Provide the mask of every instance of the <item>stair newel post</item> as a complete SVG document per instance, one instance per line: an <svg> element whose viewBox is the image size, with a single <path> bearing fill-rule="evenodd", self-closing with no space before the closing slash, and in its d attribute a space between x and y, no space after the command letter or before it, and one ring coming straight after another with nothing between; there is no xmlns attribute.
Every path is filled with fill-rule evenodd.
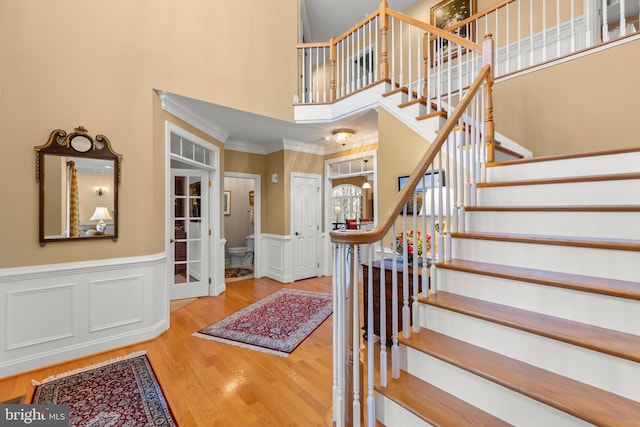
<svg viewBox="0 0 640 427"><path fill-rule="evenodd" d="M331 69L330 92L330 96L331 102L336 101L336 48L335 37L332 35L330 38L330 65Z"/></svg>
<svg viewBox="0 0 640 427"><path fill-rule="evenodd" d="M348 262L348 275L349 279L346 283L346 288L344 296L345 300L345 318L344 327L346 352L344 361L345 365L345 388L345 420L348 425L355 426L359 426L362 418L362 409L360 404L362 388L362 365L360 362L359 336L357 331L359 322L358 309L358 267L357 263L358 255L356 252L358 246L350 243L348 251L350 258Z"/></svg>
<svg viewBox="0 0 640 427"><path fill-rule="evenodd" d="M351 245L352 258L351 267L352 276L351 283L352 284L351 291L352 306L350 323L348 324L352 327L351 334L351 347L349 353L351 360L353 391L352 400L352 414L351 425L354 427L360 427L362 418L363 410L361 403L363 390L363 366L360 359L360 337L359 333L360 329L359 314L359 262L356 262L360 259L359 249L359 245Z"/></svg>
<svg viewBox="0 0 640 427"><path fill-rule="evenodd" d="M381 32L380 49L380 79L385 80L388 78L389 70L388 60L387 43L388 17L386 13L387 4L387 0L381 0L380 5L380 28Z"/></svg>
<svg viewBox="0 0 640 427"><path fill-rule="evenodd" d="M494 68L493 56L494 46L494 42L491 34L487 34L483 42L483 61L484 65L490 65L490 69L486 79L484 96L485 100L485 118L484 129L487 157L486 162L494 162L494 133L493 110L492 92Z"/></svg>
<svg viewBox="0 0 640 427"><path fill-rule="evenodd" d="M333 403L333 419L336 426L344 426L345 406L344 400L345 380L345 374L344 369L346 365L345 360L345 346L344 333L345 327L344 323L345 315L344 310L346 281L345 266L346 264L345 243L340 243L335 245L335 272L333 282L333 305L335 316L333 328Z"/></svg>

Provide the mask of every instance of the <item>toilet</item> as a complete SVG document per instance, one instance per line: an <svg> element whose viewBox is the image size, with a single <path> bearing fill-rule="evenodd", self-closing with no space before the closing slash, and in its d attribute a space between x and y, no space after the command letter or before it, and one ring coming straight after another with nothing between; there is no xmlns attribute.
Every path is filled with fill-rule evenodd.
<svg viewBox="0 0 640 427"><path fill-rule="evenodd" d="M234 267L243 266L248 266L253 265L254 243L254 233L245 237L245 246L227 248L227 252L230 257L230 266Z"/></svg>

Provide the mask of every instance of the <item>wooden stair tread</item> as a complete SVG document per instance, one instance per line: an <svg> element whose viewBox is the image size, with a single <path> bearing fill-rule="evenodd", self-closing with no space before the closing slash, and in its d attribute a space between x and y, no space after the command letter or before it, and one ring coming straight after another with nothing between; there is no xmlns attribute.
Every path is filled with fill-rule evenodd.
<svg viewBox="0 0 640 427"><path fill-rule="evenodd" d="M409 338L399 338L401 343L491 381L596 425L608 425L612 426L627 425L640 419L640 403L629 399L536 367L499 354L427 329L421 329L420 333L414 334Z"/></svg>
<svg viewBox="0 0 640 427"><path fill-rule="evenodd" d="M542 205L538 206L465 206L465 211L470 212L555 212L640 212L640 205L570 205L560 206L556 205L552 206L547 206Z"/></svg>
<svg viewBox="0 0 640 427"><path fill-rule="evenodd" d="M513 233L466 232L454 232L450 234L454 238L462 238L478 240L488 240L523 243L581 247L588 248L617 250L636 251L640 251L640 240L632 239L606 238L588 237L566 236L541 235L537 234Z"/></svg>
<svg viewBox="0 0 640 427"><path fill-rule="evenodd" d="M549 338L635 362L640 362L640 336L552 316L516 308L504 305L440 291L427 297L419 297L420 302L437 307L480 319Z"/></svg>
<svg viewBox="0 0 640 427"><path fill-rule="evenodd" d="M434 112L416 117L416 120L420 121L435 117L442 117L446 118L447 117L447 113L443 110L439 110Z"/></svg>
<svg viewBox="0 0 640 427"><path fill-rule="evenodd" d="M398 108L405 108L415 104L421 104L426 106L426 102L424 98L415 98L411 100L400 104L399 103Z"/></svg>
<svg viewBox="0 0 640 427"><path fill-rule="evenodd" d="M406 372L402 372L398 379L388 378L387 387L382 387L377 380L374 387L376 391L432 425L439 426L485 426L489 427L508 426L511 425L454 396Z"/></svg>
<svg viewBox="0 0 640 427"><path fill-rule="evenodd" d="M606 181L640 179L640 173L634 172L632 173L606 174L578 176L546 178L505 181L484 182L477 184L477 188L490 188L512 186L535 185L560 184L572 183Z"/></svg>
<svg viewBox="0 0 640 427"><path fill-rule="evenodd" d="M527 282L556 287L629 299L640 300L640 283L629 281L558 272L488 263L457 259L435 264L438 268L442 268L490 276Z"/></svg>
<svg viewBox="0 0 640 427"><path fill-rule="evenodd" d="M627 148L608 150L587 151L587 152L563 154L549 155L532 157L520 159L513 159L501 161L487 163L487 167L497 167L507 165L521 164L560 160L571 159L609 155L631 153L640 151L640 147L633 147L631 148Z"/></svg>
<svg viewBox="0 0 640 427"><path fill-rule="evenodd" d="M382 94L382 97L386 97L391 96L397 93L401 93L408 94L408 89L405 87L399 87L394 89L393 89Z"/></svg>

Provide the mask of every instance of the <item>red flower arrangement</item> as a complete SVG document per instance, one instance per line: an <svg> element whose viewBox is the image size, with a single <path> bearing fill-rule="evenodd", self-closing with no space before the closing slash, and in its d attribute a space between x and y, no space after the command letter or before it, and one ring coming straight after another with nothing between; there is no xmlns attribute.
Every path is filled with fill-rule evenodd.
<svg viewBox="0 0 640 427"><path fill-rule="evenodd" d="M407 253L409 260L408 260L411 265L413 259L413 255L422 256L423 249L426 245L427 252L431 247L431 237L428 233L423 238L420 231L415 232L413 230L406 232L407 246ZM401 232L396 234L396 249L397 253L403 255L404 234Z"/></svg>

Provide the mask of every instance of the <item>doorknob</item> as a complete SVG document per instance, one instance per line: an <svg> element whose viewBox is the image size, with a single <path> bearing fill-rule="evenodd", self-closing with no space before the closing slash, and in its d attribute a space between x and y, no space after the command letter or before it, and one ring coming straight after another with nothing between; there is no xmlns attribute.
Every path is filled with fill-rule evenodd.
<svg viewBox="0 0 640 427"><path fill-rule="evenodd" d="M295 234L297 236L303 234L301 233L296 231Z"/></svg>
<svg viewBox="0 0 640 427"><path fill-rule="evenodd" d="M170 239L170 244L173 243L174 243L174 239Z"/></svg>

